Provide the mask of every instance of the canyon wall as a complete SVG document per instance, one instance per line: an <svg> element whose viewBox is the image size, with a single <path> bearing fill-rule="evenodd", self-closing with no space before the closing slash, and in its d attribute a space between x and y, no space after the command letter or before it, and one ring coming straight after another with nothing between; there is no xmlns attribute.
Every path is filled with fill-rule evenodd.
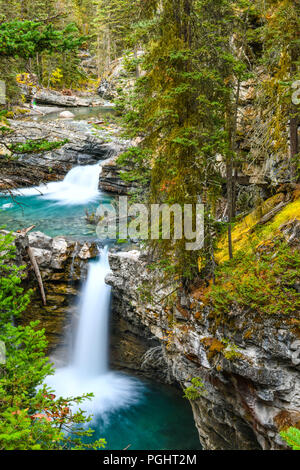
<svg viewBox="0 0 300 470"><path fill-rule="evenodd" d="M112 314L115 332L119 330L120 336L115 338L114 361L122 364L127 362L126 350L132 350L133 337L138 338L138 342L149 346L148 353L142 356L143 348L135 350L130 361L131 367L137 370L145 369L145 358L148 358L148 370L157 379L169 382L176 381L184 388L189 387L193 378L201 380L203 387L191 404L201 443L205 449L283 449L285 445L278 434L285 426L299 426L300 416L300 387L299 362L293 359L299 339L293 324L283 320L275 315L259 319L253 310L233 305L225 320L213 315L212 305L203 305L202 295L196 288L187 294L178 290L176 302L170 308L163 300L172 295L172 287L165 288L158 280L158 274L147 268L147 256L139 251L110 253L111 274L105 279L113 288ZM299 222L295 222L290 237L299 244ZM147 297L147 291L150 287L152 297Z"/></svg>

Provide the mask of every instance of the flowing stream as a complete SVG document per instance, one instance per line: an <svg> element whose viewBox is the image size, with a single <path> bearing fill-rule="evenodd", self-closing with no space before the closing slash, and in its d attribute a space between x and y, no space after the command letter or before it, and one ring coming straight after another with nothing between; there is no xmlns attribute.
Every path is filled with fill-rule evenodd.
<svg viewBox="0 0 300 470"><path fill-rule="evenodd" d="M111 413L120 408L125 408L138 402L142 394L143 386L138 380L123 374L113 372L108 370L108 334L111 288L105 284L105 277L109 270L107 246L101 253L98 260L90 263L88 275L82 294L82 299L78 309L80 313L73 356L70 364L67 368L58 369L54 376L48 377L47 384L52 387L58 396L77 396L87 393L94 393L94 398L80 406L93 415L101 415L103 419L107 413Z"/></svg>
<svg viewBox="0 0 300 470"><path fill-rule="evenodd" d="M93 213L100 203L110 202L112 197L98 190L99 178L102 168L100 162L94 165L78 166L72 168L61 182L53 182L36 187L28 188L21 188L14 191L14 199L8 196L0 197L1 224L6 225L7 229L14 230L32 225L36 225L36 229L41 231L50 236L66 235L76 239L81 238L95 237L95 226L87 224L86 213Z"/></svg>
<svg viewBox="0 0 300 470"><path fill-rule="evenodd" d="M111 450L120 450L130 445L131 449L139 450L186 449L199 449L199 442L188 403L184 401L180 393L172 388L141 380L123 373L109 371L109 319L111 290L109 286L105 284L105 276L109 272L108 251L107 246L101 253L98 260L90 263L87 279L83 287L82 298L79 307L80 314L72 360L69 366L57 370L54 376L48 377L47 383L55 392L57 396L79 396L85 393L93 393L94 398L81 404L80 408L93 415L92 427L95 432L95 438L105 437L108 442L107 448Z"/></svg>
<svg viewBox="0 0 300 470"><path fill-rule="evenodd" d="M109 370L109 321L111 290L105 283L105 276L109 272L108 251L107 246L100 254L96 261L90 262L87 279L83 285L81 297L78 307L79 319L74 338L75 345L70 363L67 367L57 369L55 375L48 377L47 384L61 397L79 396L85 393L93 393L95 397L79 406L93 416L91 427L95 430L94 439L102 437L108 440L107 449L114 450L122 449L130 445L132 450L195 449L201 448L188 402L182 398L182 393L176 389L133 377L126 374ZM22 188L17 191L13 200L9 197L0 197L0 224L12 230L27 227L34 224L37 230L42 231L50 236L63 235L78 239L96 238L95 227L87 225L85 211L94 212L100 202L110 202L112 198L98 191L98 183L101 167L100 163L95 165L75 167L68 173L63 181L32 188Z"/></svg>

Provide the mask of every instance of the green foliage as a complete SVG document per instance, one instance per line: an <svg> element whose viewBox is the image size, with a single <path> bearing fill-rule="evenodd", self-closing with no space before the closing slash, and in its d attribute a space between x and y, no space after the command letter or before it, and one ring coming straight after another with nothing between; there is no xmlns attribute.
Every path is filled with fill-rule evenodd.
<svg viewBox="0 0 300 470"><path fill-rule="evenodd" d="M277 240L273 243L267 243L265 250L255 250L255 246L249 254L243 251L237 252L232 260L226 262L216 270L216 284L212 286L211 291L207 294L209 299L213 303L216 314L228 313L234 304L243 307L247 307L258 314L277 315L283 314L289 317L296 315L300 308L300 295L294 287L300 276L300 256L298 251L294 250L281 240Z"/></svg>
<svg viewBox="0 0 300 470"><path fill-rule="evenodd" d="M11 234L0 233L0 326L1 328L14 317L18 317L27 306L29 303L29 298L30 292L23 295L23 289L21 286L22 277L24 276L24 266L19 267L14 264L15 252L16 250L13 242L14 238Z"/></svg>
<svg viewBox="0 0 300 470"><path fill-rule="evenodd" d="M300 430L296 428L290 427L289 429L280 433L281 436L293 450L300 450Z"/></svg>
<svg viewBox="0 0 300 470"><path fill-rule="evenodd" d="M55 141L51 142L43 139L36 140L32 140L28 139L25 143L17 143L8 145L10 151L17 154L30 153L37 153L57 149L69 142L67 138L62 141Z"/></svg>
<svg viewBox="0 0 300 470"><path fill-rule="evenodd" d="M129 104L123 96L119 105L120 109L128 109L126 119L130 136L142 136L141 148L147 150L152 159L141 164L138 158L134 171L130 167L126 177L130 179L133 173L136 180L145 176L150 179L149 203L186 204L197 204L201 195L207 202L206 213L213 215L215 203L222 190L222 181L217 166L217 155L221 154L226 158L231 155L234 144L230 141L228 127L234 135L232 118L234 114L235 90L237 82L247 76L246 64L234 52L230 39L234 30L238 45L242 36L240 23L244 24L233 9L240 2L199 0L178 1L175 9L172 1L164 0L157 11L157 2L149 2L141 11L139 22L137 26L139 40L145 52L141 66L145 73L137 82L135 94L129 97ZM199 252L186 253L184 242L173 240L159 240L152 243L157 258L174 268L172 272L184 279L191 279L197 275ZM137 33L132 32L133 41L137 39Z"/></svg>
<svg viewBox="0 0 300 470"><path fill-rule="evenodd" d="M81 35L79 29L74 22L57 22L57 26L51 21L36 21L36 11L32 11L33 17L26 19L30 14L31 9L29 8L26 15L24 10L21 15L22 20L15 16L13 12L7 12L6 21L0 22L0 55L1 59L0 70L1 79L6 82L7 104L14 103L20 98L20 91L16 85L15 75L24 72L25 67L32 73L37 74L40 83L49 87L51 83L51 77L57 68L61 69L62 79L58 87L75 86L86 78L84 72L79 68L80 60L77 56L79 49L83 47L87 40L87 36ZM41 18L48 17L51 10L44 5L45 14L41 14ZM54 9L53 18L60 18L60 14L55 13Z"/></svg>
<svg viewBox="0 0 300 470"><path fill-rule="evenodd" d="M189 400L194 401L200 398L206 394L206 392L204 384L201 380L202 379L195 377L197 378L192 378L191 383L192 385L184 389L184 398L186 398Z"/></svg>
<svg viewBox="0 0 300 470"><path fill-rule="evenodd" d="M95 0L96 11L93 22L94 35L95 39L94 46L95 51L98 58L98 74L102 73L105 66L109 66L112 61L123 54L129 44L128 35L138 20L141 10L141 6L134 0Z"/></svg>
<svg viewBox="0 0 300 470"><path fill-rule="evenodd" d="M18 57L28 58L33 57L38 53L45 51L60 51L75 50L79 48L86 39L86 38L78 35L79 31L75 24L70 24L61 30L55 30L52 24L45 25L42 23L31 21L21 21L15 20L8 22L4 22L0 24L0 57Z"/></svg>
<svg viewBox="0 0 300 470"><path fill-rule="evenodd" d="M90 445L82 444L82 438L91 436L91 430L86 430L84 426L90 419L81 410L73 412L71 406L79 405L82 401L91 397L91 395L85 395L81 397L69 398L57 398L47 387L42 385L45 377L54 372L52 366L45 355L47 344L43 330L37 330L38 322L33 322L25 327L20 326L16 327L8 323L1 329L0 340L6 343L6 363L0 368L0 446L1 450L11 450L15 449L26 450L44 450L67 449L100 448L105 445L105 440L101 439Z"/></svg>
<svg viewBox="0 0 300 470"><path fill-rule="evenodd" d="M92 436L92 430L85 428L90 419L80 408L76 412L71 407L80 405L83 400L91 398L91 394L75 397L57 398L43 383L47 376L54 373L53 368L45 354L47 343L44 329L38 329L38 322L33 322L26 326L15 326L12 322L28 307L30 292L24 293L21 284L23 267L17 267L14 263L15 252L14 239L10 233L0 233L0 340L6 345L6 360L4 364L0 364L0 450L53 450L68 449L103 448L106 443L104 439L100 439L90 444L84 444L81 439Z"/></svg>
<svg viewBox="0 0 300 470"><path fill-rule="evenodd" d="M119 156L117 160L117 164L121 166L123 170L121 173L121 177L124 181L137 183L137 187L132 198L141 200L141 198L146 201L147 193L147 188L149 187L151 176L150 165L151 155L151 151L145 148L133 147L124 152Z"/></svg>

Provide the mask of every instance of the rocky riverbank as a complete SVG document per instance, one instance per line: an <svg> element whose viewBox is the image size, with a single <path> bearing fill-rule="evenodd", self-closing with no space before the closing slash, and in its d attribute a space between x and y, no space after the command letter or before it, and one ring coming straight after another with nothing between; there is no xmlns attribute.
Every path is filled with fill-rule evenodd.
<svg viewBox="0 0 300 470"><path fill-rule="evenodd" d="M15 233L16 257L17 264L21 266L26 265L25 276L23 283L24 288L32 290L31 302L21 319L22 324L27 324L31 321L40 320L41 326L45 328L47 340L49 341L49 353L55 352L55 356L67 359L69 346L66 342L71 325L76 319L78 298L80 297L81 285L87 274L87 264L89 260L96 257L99 253L98 246L95 242L79 241L74 241L63 236L59 236L52 238L40 232L29 232L25 237L21 232ZM29 247L38 265L42 280L46 298L46 306L43 303L35 272L25 247Z"/></svg>
<svg viewBox="0 0 300 470"><path fill-rule="evenodd" d="M38 83L34 83L30 86L25 83L21 81L19 84L22 94L28 101L34 99L36 103L43 105L47 105L61 107L79 107L100 106L106 103L105 101L94 93L94 94L89 92L83 93L75 92L72 90L66 90L62 92L41 87Z"/></svg>
<svg viewBox="0 0 300 470"><path fill-rule="evenodd" d="M89 165L108 158L122 151L129 144L108 131L96 129L83 121L63 120L57 119L52 121L10 120L9 124L12 131L3 139L1 154L10 154L8 158L0 154L0 166L1 170L0 185L1 190L27 186L31 186L52 181L61 180L72 167L78 165ZM47 151L34 151L20 152L12 154L7 147L18 144L24 144L28 139L38 142L45 141L53 143L63 143L58 148Z"/></svg>

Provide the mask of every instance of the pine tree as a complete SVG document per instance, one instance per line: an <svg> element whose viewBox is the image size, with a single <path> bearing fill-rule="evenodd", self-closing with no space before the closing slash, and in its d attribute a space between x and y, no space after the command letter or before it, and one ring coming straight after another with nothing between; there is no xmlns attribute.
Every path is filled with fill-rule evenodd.
<svg viewBox="0 0 300 470"><path fill-rule="evenodd" d="M300 65L299 61L300 53L300 3L292 0L272 0L264 1L258 0L257 4L261 15L262 26L260 30L260 39L263 45L263 52L261 61L265 75L263 80L258 87L257 104L259 119L252 128L253 137L251 141L253 155L262 155L266 158L271 157L275 160L288 161L287 167L282 177L289 178L288 173L291 172L291 177L295 182L299 177L299 143L298 136L299 114L299 108L292 103L292 84L300 78Z"/></svg>
<svg viewBox="0 0 300 470"><path fill-rule="evenodd" d="M237 3L226 0L182 0L175 3L171 0L160 2L147 2L143 17L145 30L144 36L146 53L143 64L146 75L137 82L137 100L128 116L131 127L135 132L143 135L143 147L148 150L151 168L151 184L149 200L152 203L189 203L196 204L200 195L206 203L206 212L213 218L215 203L222 190L222 182L217 166L217 156L222 155L227 167L227 189L229 220L229 238L234 209L234 198L233 169L236 158L237 124L237 110L239 103L239 87L246 74L245 60L236 53L241 41L244 24L243 9L237 9ZM182 241L170 242L163 240L155 243L160 254L167 254L168 260L167 265L185 277L192 278L197 273L199 253L186 253ZM230 256L232 256L232 246L229 242Z"/></svg>
<svg viewBox="0 0 300 470"><path fill-rule="evenodd" d="M93 0L96 8L95 18L93 22L94 32L96 41L94 46L97 54L99 73L104 66L108 67L111 61L119 57L126 49L128 45L128 35L136 22L138 21L141 7L140 2L135 0Z"/></svg>
<svg viewBox="0 0 300 470"><path fill-rule="evenodd" d="M84 400L90 398L90 393L81 397L65 398L56 397L43 383L47 376L54 373L53 368L45 354L47 343L44 329L38 329L38 321L26 326L17 326L13 324L26 308L30 301L30 292L25 293L21 284L24 266L18 267L14 264L16 250L13 236L8 233L0 233L0 342L6 346L5 361L0 361L0 450L50 450L96 448L104 447L105 439L100 439L89 445L83 444L82 438L92 435L92 431L86 429L85 424L90 420L82 411L74 412L71 408L73 404L79 404Z"/></svg>

